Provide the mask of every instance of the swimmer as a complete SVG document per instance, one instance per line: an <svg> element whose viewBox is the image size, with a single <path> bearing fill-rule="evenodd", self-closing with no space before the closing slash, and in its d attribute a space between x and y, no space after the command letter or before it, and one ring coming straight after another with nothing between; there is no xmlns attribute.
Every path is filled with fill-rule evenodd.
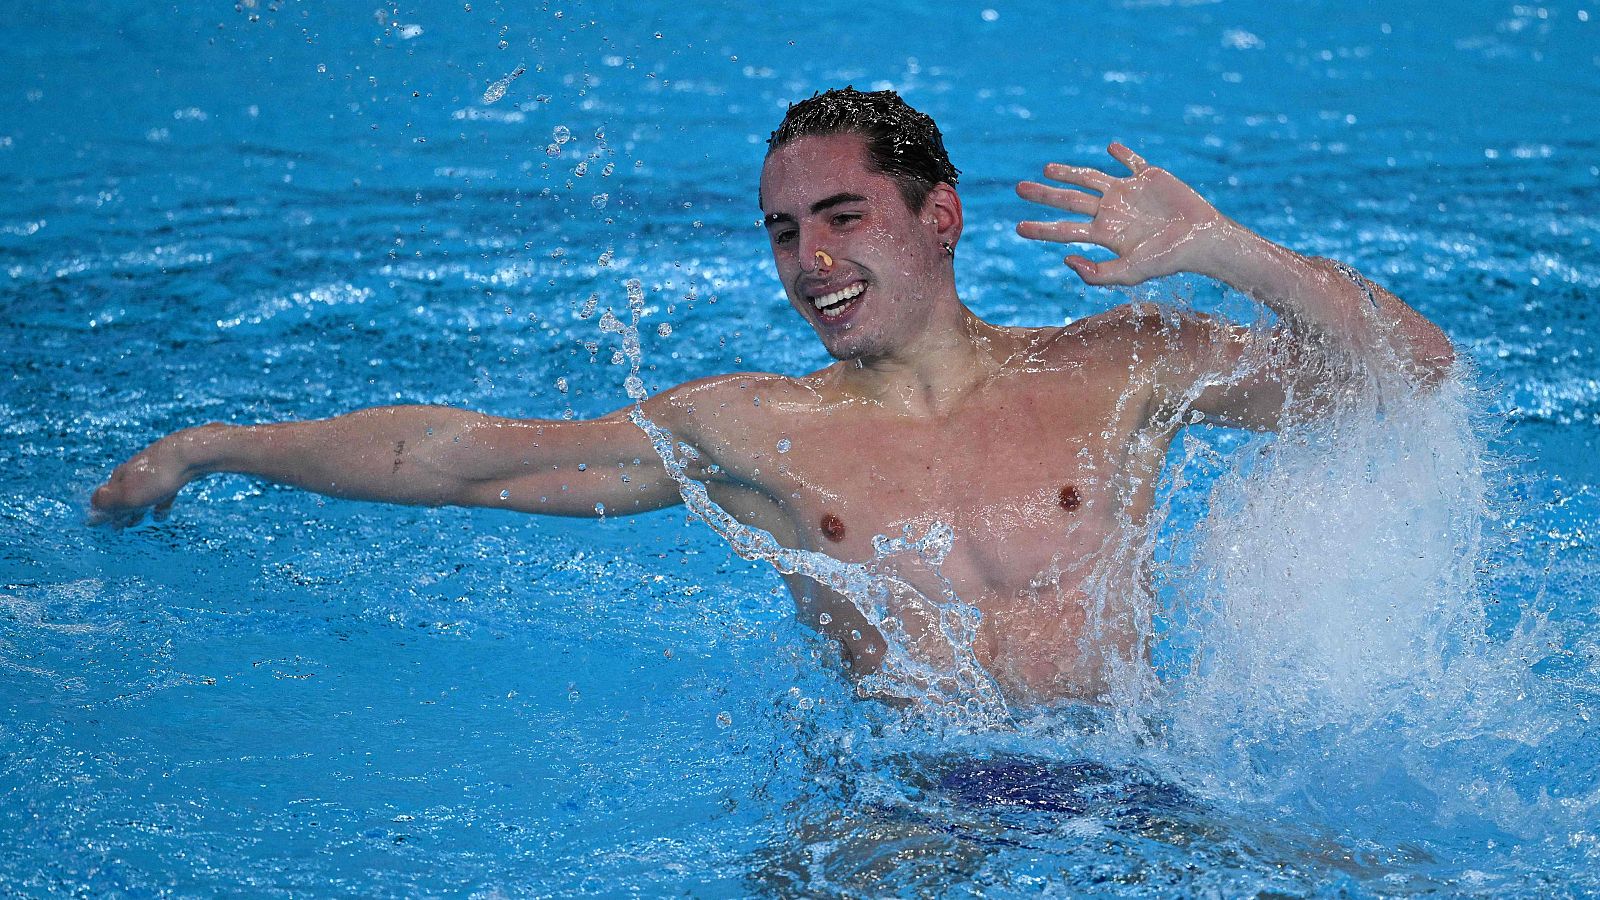
<svg viewBox="0 0 1600 900"><path fill-rule="evenodd" d="M1101 664L1077 640L1087 627L1086 602L1114 570L1131 598L1142 582L1138 562L1117 556L1149 516L1166 451L1181 428L1199 421L1265 431L1297 413L1289 399L1328 395L1345 369L1311 362L1318 347L1367 367L1386 367L1421 390L1449 374L1455 353L1445 333L1399 299L1343 264L1279 247L1222 214L1186 184L1118 142L1107 149L1127 173L1054 163L1016 189L1022 198L1068 216L1021 222L1017 233L1036 241L1103 246L1114 256L1099 263L1073 252L1064 261L1084 284L1128 286L1177 273L1206 275L1245 293L1277 312L1278 325L1248 328L1199 314L1126 304L1056 328L1000 327L976 317L957 294L953 260L965 227L957 176L934 122L889 91L859 92L846 87L794 104L770 139L757 194L776 270L790 301L836 362L806 376L748 373L715 376L673 387L643 401L643 413L700 452L689 472L726 511L784 543L857 563L874 559L873 538L948 523L956 535L941 572L960 596L983 613L972 651L1007 693L1018 700L1102 699ZM622 411L588 421L501 418L445 407L397 406L358 410L332 419L243 426L208 424L167 435L118 467L93 494L90 520L128 526L152 509L165 515L182 486L211 472L241 473L337 497L400 504L478 506L566 516L637 513L676 505L681 497L644 434ZM801 575L785 576L804 617L839 643L849 672L870 672L883 657L884 639L851 603ZM1124 634L1102 632L1106 652L1139 653L1131 625ZM931 596L941 595L932 573L907 569L897 575ZM1039 318L1061 320L1044 297Z"/></svg>

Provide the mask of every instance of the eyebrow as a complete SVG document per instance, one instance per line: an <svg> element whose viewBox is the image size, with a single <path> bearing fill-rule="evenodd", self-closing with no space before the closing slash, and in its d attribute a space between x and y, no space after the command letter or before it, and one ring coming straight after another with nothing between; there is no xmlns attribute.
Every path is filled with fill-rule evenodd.
<svg viewBox="0 0 1600 900"><path fill-rule="evenodd" d="M868 198L852 192L840 192L820 200L812 204L809 211L813 214L819 213L837 205L855 202L864 202ZM787 222L795 222L794 217L785 213L772 213L765 216L763 223L767 226Z"/></svg>

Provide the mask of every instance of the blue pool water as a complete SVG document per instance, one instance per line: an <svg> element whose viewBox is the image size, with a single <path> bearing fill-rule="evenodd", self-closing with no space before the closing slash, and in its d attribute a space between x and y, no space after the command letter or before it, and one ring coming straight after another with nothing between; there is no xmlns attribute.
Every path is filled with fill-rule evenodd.
<svg viewBox="0 0 1600 900"><path fill-rule="evenodd" d="M1584 3L980 2L805 5L443 2L378 7L258 0L238 4L41 5L13 13L0 64L0 885L18 896L549 895L1584 895L1600 891L1599 646L1596 631L1600 392L1594 324L1600 264L1600 6ZM626 403L617 342L591 310L627 310L626 280L642 285L643 378L651 391L715 371L809 372L825 358L773 279L753 197L765 138L788 102L842 83L896 88L943 125L968 214L957 285L978 314L1006 324L1059 323L1125 299L1078 285L1053 254L1012 235L1027 210L1010 189L1050 159L1097 163L1107 140L1123 139L1271 239L1357 265L1444 326L1474 371L1428 403L1278 441L1199 431L1176 449L1155 540L1162 571L1161 691L1111 709L1014 710L986 724L856 701L772 574L680 510L597 522L353 505L223 476L188 489L170 520L119 533L83 526L87 493L115 463L166 431L201 422L305 418L393 402L447 403L513 416L592 416ZM1142 295L1254 315L1241 299L1180 278Z"/></svg>

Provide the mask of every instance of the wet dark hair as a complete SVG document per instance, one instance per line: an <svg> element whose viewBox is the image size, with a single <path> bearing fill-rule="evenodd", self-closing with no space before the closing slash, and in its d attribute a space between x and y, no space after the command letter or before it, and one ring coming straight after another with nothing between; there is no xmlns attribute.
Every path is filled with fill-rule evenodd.
<svg viewBox="0 0 1600 900"><path fill-rule="evenodd" d="M893 90L861 92L850 86L814 94L811 98L790 105L782 122L768 139L768 155L800 137L858 133L865 139L871 168L894 179L905 202L913 212L920 211L933 187L940 183L956 184L960 173L950 162L939 130L932 118L911 107Z"/></svg>

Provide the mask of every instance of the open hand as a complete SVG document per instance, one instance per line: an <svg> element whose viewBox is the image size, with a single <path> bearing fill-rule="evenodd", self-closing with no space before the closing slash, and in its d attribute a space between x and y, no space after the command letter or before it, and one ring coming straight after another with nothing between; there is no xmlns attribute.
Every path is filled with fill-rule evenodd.
<svg viewBox="0 0 1600 900"><path fill-rule="evenodd" d="M1206 273L1239 227L1179 179L1163 169L1152 166L1126 146L1112 142L1107 152L1131 170L1131 176L1119 178L1094 168L1052 164L1045 166L1045 177L1074 187L1060 188L1034 182L1018 183L1017 194L1028 201L1090 217L1089 221L1023 221L1016 228L1022 237L1057 243L1088 243L1108 248L1118 255L1115 259L1097 263L1074 253L1063 260L1087 283L1099 285L1134 285L1149 279L1186 271Z"/></svg>

